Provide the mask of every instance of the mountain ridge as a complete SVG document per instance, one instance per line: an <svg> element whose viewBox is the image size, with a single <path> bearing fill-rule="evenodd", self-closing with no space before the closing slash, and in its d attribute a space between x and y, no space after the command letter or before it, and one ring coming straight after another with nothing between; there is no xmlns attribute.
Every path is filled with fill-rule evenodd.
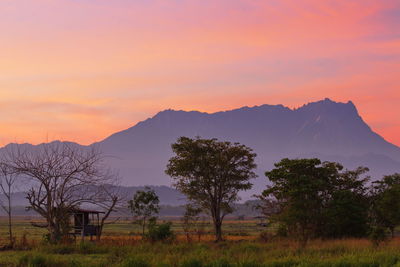
<svg viewBox="0 0 400 267"><path fill-rule="evenodd" d="M205 112L176 110L168 109L159 112L152 117L137 123L133 126L113 134L99 142L84 147L98 146L108 156L108 163L114 168L120 170L124 185L128 186L151 185L171 185L171 179L164 174L165 167L172 154L170 146L180 136L212 138L234 142L239 142L252 148L258 154L257 159L258 168L257 172L260 177L255 181L255 189L248 194L261 192L260 187L265 186L266 180L262 173L272 168L274 163L285 157L293 158L318 156L323 160L338 161L350 169L362 165L367 165L371 170L371 175L376 179L383 175L395 172L400 172L400 148L390 143L371 129L359 114L357 108L351 100L346 103L336 102L327 98L323 100L308 103L296 108L291 108L281 105L270 105L266 104L252 107L245 106L237 109L209 113Z"/></svg>

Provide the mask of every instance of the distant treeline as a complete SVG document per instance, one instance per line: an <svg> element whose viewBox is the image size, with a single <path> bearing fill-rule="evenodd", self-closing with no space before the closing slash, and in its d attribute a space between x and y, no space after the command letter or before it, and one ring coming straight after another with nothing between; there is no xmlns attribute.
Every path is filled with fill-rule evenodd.
<svg viewBox="0 0 400 267"><path fill-rule="evenodd" d="M235 209L233 213L228 217L235 219L243 219L241 218L250 219L262 215L261 210L257 208L261 201L255 200L251 200L244 203L238 203L234 205ZM185 205L160 205L160 210L158 215L164 217L173 216L180 217L184 215L185 211ZM33 218L41 216L32 210L27 210L26 206L13 206L13 216L21 216L33 217ZM119 217L124 220L133 220L132 215L129 209L127 207L123 208L120 208L112 213L111 216L115 217ZM0 216L6 216L7 214L2 210L0 210ZM207 214L203 214L204 218L209 216Z"/></svg>
<svg viewBox="0 0 400 267"><path fill-rule="evenodd" d="M242 219L262 213L267 221L278 228L277 235L284 236L298 240L300 245L305 246L308 240L315 238L369 237L377 244L389 236L394 236L396 227L400 224L400 174L389 175L371 183L367 167L359 167L354 170L345 169L339 162L322 162L319 158L303 159L283 159L271 170L265 173L269 186L261 189L256 201L237 204L240 200L239 193L251 189L253 185L252 181L257 177L255 159L257 155L252 149L242 144L209 139L181 137L171 146L173 153L166 166L165 173L171 177L173 186L178 191L180 200L186 200L185 206L160 206L160 198L155 189L167 197L174 191L165 187L151 188L145 187L134 192L118 185L118 174L104 165L104 156L97 149L83 150L69 144L60 143L56 145L44 144L33 151L17 150L9 150L0 161L0 188L4 198L0 206L7 215L10 245L13 245L12 217L17 214L37 214L46 222L39 226L48 229L48 240L52 243L57 243L71 235L71 231L79 228L82 238L90 232L100 240L105 223L112 216L131 218L142 225L142 235L154 240L174 237L169 223L158 224L157 216L181 216L186 233L201 232L202 221L205 214L212 221L216 241L223 241L222 224L229 215ZM28 180L33 184L25 194L28 204L28 213L21 207L13 207L13 194L19 183L23 183ZM101 215L95 220L89 220L89 214Z"/></svg>

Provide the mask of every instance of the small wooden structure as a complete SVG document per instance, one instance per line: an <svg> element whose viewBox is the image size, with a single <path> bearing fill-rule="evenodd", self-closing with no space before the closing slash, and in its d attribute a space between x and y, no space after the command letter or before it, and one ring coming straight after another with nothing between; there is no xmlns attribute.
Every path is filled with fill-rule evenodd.
<svg viewBox="0 0 400 267"><path fill-rule="evenodd" d="M75 209L70 212L73 217L73 232L71 233L75 239L80 235L83 241L86 236L90 236L91 241L94 235L97 239L100 235L100 214L104 214L104 212L92 210L82 209Z"/></svg>

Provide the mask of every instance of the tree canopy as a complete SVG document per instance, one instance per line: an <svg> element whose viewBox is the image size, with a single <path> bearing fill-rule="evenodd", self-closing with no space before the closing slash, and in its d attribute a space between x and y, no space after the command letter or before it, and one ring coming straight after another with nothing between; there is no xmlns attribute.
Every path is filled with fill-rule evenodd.
<svg viewBox="0 0 400 267"><path fill-rule="evenodd" d="M254 170L256 167L254 160L256 156L252 149L244 145L238 143L222 142L215 139L208 139L181 137L172 145L172 149L175 154L169 161L165 172L173 178L175 187L188 197L189 201L193 202L204 211L209 213L213 220L215 230L216 240L218 241L222 239L222 233L221 228L224 217L228 214L232 212L232 204L239 199L238 194L241 190L249 190L252 186L250 180L256 177Z"/></svg>
<svg viewBox="0 0 400 267"><path fill-rule="evenodd" d="M316 237L340 237L365 235L367 230L367 214L368 206L365 187L368 177L360 178L368 169L361 167L354 171L343 171L343 166L334 162L322 162L318 158L306 159L290 159L286 158L275 164L275 168L265 174L272 183L259 197L266 202L271 201L278 206L272 219L276 220L290 235L297 237L301 245L305 245L309 238Z"/></svg>
<svg viewBox="0 0 400 267"><path fill-rule="evenodd" d="M376 181L374 182L372 211L374 218L374 222L377 226L381 227L388 228L393 236L396 226L400 225L400 215L399 211L400 207L400 174L397 173L392 175L384 176L382 180Z"/></svg>
<svg viewBox="0 0 400 267"><path fill-rule="evenodd" d="M147 186L144 191L140 190L134 194L133 199L128 201L128 206L135 217L139 220L142 225L142 234L144 235L145 228L147 220L159 212L160 209L159 204L159 198L155 192Z"/></svg>

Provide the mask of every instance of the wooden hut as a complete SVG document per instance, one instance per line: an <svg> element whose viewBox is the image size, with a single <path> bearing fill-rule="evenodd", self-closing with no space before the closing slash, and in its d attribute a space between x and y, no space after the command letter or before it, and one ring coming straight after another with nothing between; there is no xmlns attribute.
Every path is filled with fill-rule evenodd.
<svg viewBox="0 0 400 267"><path fill-rule="evenodd" d="M82 209L75 209L71 211L71 216L73 216L73 230L72 235L76 238L80 235L83 241L86 236L90 236L91 241L94 235L97 239L100 235L100 214L104 214L104 212L94 210Z"/></svg>

